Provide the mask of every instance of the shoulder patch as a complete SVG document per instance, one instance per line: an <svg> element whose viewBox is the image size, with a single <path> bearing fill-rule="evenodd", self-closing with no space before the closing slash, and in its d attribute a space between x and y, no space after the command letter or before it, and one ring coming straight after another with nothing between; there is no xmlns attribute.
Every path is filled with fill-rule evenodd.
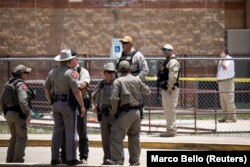
<svg viewBox="0 0 250 167"><path fill-rule="evenodd" d="M22 90L27 90L27 85L24 83L23 82L20 86Z"/></svg>
<svg viewBox="0 0 250 167"><path fill-rule="evenodd" d="M72 71L71 73L71 77L74 79L77 79L78 75L76 71Z"/></svg>

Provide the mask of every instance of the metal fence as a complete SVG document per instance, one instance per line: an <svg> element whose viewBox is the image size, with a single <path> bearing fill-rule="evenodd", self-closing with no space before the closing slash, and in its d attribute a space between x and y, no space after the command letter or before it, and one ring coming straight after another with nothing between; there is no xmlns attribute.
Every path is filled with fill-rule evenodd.
<svg viewBox="0 0 250 167"><path fill-rule="evenodd" d="M177 133L214 134L240 134L247 135L250 131L250 72L250 58L234 58L236 75L234 79L235 85L235 92L219 92L216 76L218 63L220 59L217 57L191 57L179 55L178 59L181 65L180 82L180 92L177 110L177 115L176 124L178 129ZM32 125L44 128L53 126L53 120L51 108L46 101L43 90L43 84L49 71L58 64L51 58L0 58L0 70L1 74L0 85L0 91L10 76L12 69L20 63L32 68L32 72L30 73L28 82L32 88L36 90L37 96L33 102ZM156 75L159 62L163 60L162 58L147 58L150 71L145 83L151 87L152 95L143 97L145 103L144 118L142 121L142 131L148 133L158 133L166 130L166 122L164 118L164 112L161 105L161 97L157 97L156 79ZM93 89L98 82L103 76L103 70L102 68L105 63L115 60L101 57L93 58L79 58L79 63L89 71L91 76L91 82L90 87ZM221 109L219 95L221 93L235 93L235 99L237 122L223 123L217 121L223 117L223 113ZM88 127L99 130L99 124L96 120L96 115L89 111L88 114ZM5 123L3 116L1 116L0 122Z"/></svg>

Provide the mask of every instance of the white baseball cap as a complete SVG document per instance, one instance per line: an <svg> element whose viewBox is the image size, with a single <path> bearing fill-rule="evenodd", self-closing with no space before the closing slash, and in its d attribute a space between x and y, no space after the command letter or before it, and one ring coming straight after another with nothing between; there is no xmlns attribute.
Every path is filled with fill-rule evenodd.
<svg viewBox="0 0 250 167"><path fill-rule="evenodd" d="M173 50L173 46L169 44L167 44L163 46L162 49L163 50Z"/></svg>

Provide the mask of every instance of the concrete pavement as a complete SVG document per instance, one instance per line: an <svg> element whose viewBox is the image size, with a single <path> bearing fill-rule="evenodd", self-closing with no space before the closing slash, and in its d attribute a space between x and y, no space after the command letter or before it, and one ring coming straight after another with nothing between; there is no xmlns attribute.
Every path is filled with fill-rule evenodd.
<svg viewBox="0 0 250 167"><path fill-rule="evenodd" d="M245 150L250 151L250 134L243 134L242 136L238 136L202 135L187 135L179 134L175 137L165 138L159 136L159 134L151 135L141 134L141 143L142 151L140 159L141 163L141 166L146 166L146 154L147 150L206 150L225 150L229 151L236 150ZM9 134L0 134L0 166L50 166L50 153L51 134L29 134L28 145L26 151L25 164L6 164L5 162L6 154L8 143L10 136ZM101 138L100 134L94 135L89 135L90 145L90 151L89 162L87 166L101 166L103 154L101 146ZM125 161L124 166L129 166L128 159L129 157L127 149L125 147ZM127 148L127 138L126 137L124 144Z"/></svg>
<svg viewBox="0 0 250 167"><path fill-rule="evenodd" d="M159 137L159 134L149 135L141 134L141 147L147 149L178 149L211 150L250 150L250 134L245 134L241 136L230 136L208 135L188 135L178 134L177 136L168 138L163 137ZM49 147L51 143L51 134L28 134L28 146L35 147ZM90 147L101 147L101 138L100 134L92 135L92 133L89 137L90 143ZM7 147L10 136L10 134L0 134L0 147ZM127 146L127 138L125 138L124 146Z"/></svg>

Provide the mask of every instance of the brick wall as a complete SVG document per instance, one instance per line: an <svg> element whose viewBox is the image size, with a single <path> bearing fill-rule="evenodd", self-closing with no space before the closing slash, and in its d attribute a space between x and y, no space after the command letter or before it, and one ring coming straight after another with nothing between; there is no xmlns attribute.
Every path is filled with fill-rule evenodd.
<svg viewBox="0 0 250 167"><path fill-rule="evenodd" d="M48 1L36 0L10 0L8 1L0 0L0 55L38 55L42 56L58 54L61 48L71 48L76 49L80 54L101 55L108 55L110 49L112 37L121 37L125 35L131 35L134 39L135 43L135 47L142 51L145 55L161 55L160 48L164 43L169 43L173 45L177 54L193 54L197 55L208 54L216 54L219 48L224 45L224 33L225 27L242 27L243 21L238 19L242 17L244 9L240 9L243 2L229 2L236 4L237 8L227 7L232 11L224 10L225 4L219 0L207 1L202 0L198 1L191 0L173 1L152 0L116 1L92 0L85 0L79 3L70 3L66 0L52 0ZM232 23L226 16L234 15Z"/></svg>

